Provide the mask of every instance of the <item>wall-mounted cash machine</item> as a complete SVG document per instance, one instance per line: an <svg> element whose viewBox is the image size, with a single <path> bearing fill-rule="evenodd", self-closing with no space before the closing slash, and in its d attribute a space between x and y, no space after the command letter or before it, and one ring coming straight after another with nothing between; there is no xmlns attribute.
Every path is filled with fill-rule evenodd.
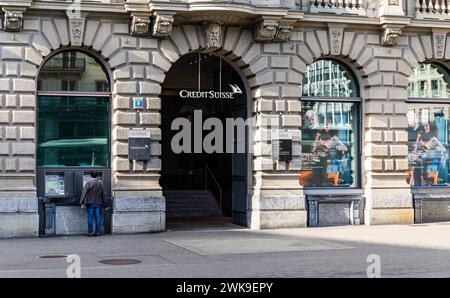
<svg viewBox="0 0 450 298"><path fill-rule="evenodd" d="M98 173L98 178L103 182L105 195L109 202L107 207L112 207L111 169L98 168L53 168L37 168L37 191L39 199L39 213L40 217L39 226L39 233L41 236L58 234L57 220L57 216L66 216L65 224L69 225L76 222L78 224L84 222L78 218L80 214L80 207L79 202L84 185L91 179L90 172L94 171ZM111 233L111 212L103 212L104 229L105 233ZM64 210L64 212L59 212L59 210Z"/></svg>

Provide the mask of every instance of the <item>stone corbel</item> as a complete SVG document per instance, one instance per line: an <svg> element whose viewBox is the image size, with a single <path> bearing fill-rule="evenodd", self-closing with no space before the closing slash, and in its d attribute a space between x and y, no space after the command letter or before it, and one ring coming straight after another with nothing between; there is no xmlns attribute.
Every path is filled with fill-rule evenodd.
<svg viewBox="0 0 450 298"><path fill-rule="evenodd" d="M163 38L167 37L171 34L174 20L173 15L173 13L169 13L165 14L157 12L156 11L153 15L152 32L152 36L158 38Z"/></svg>
<svg viewBox="0 0 450 298"><path fill-rule="evenodd" d="M3 25L3 30L11 32L20 32L23 28L23 15L27 8L31 7L33 0L18 0L14 1L6 1L2 2L2 10L4 14Z"/></svg>
<svg viewBox="0 0 450 298"><path fill-rule="evenodd" d="M261 41L263 42L272 41L276 38L278 31L279 27L279 23L278 20L270 19L263 19L256 24L254 30L254 37L256 41ZM287 33L285 32L280 32L280 37L281 37Z"/></svg>
<svg viewBox="0 0 450 298"><path fill-rule="evenodd" d="M395 46L398 44L403 28L411 23L411 18L403 15L396 15L394 11L385 12L385 13L381 15L379 19L382 31L381 36L381 45L386 46ZM398 2L391 2L394 0L388 0L393 5Z"/></svg>
<svg viewBox="0 0 450 298"><path fill-rule="evenodd" d="M398 44L402 31L403 26L385 24L381 27L383 28L381 39L381 44L384 46L395 46Z"/></svg>
<svg viewBox="0 0 450 298"><path fill-rule="evenodd" d="M131 22L130 31L131 35L140 36L147 36L149 35L151 23L149 14L132 14L132 18Z"/></svg>
<svg viewBox="0 0 450 298"><path fill-rule="evenodd" d="M14 32L20 32L23 28L23 13L24 13L26 9L22 8L8 9L10 8L3 8L4 16L4 20L3 24L4 28L5 31Z"/></svg>
<svg viewBox="0 0 450 298"><path fill-rule="evenodd" d="M211 23L206 23L204 24L204 28L206 44L206 48L209 49L218 49L222 47L223 33L223 26L221 23L217 22L209 22Z"/></svg>
<svg viewBox="0 0 450 298"><path fill-rule="evenodd" d="M279 24L276 35L274 40L277 41L285 42L286 41L290 41L294 27L292 22L288 22L280 21Z"/></svg>

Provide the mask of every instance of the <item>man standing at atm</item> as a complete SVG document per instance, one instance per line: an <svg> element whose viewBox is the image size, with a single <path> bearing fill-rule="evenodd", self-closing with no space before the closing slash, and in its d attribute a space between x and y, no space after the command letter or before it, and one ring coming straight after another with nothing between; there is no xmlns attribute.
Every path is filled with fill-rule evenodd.
<svg viewBox="0 0 450 298"><path fill-rule="evenodd" d="M103 183L97 178L98 174L92 170L90 174L91 180L86 183L83 189L82 194L80 200L81 208L87 208L88 222L88 236L100 236L102 229L102 207L106 205L106 200L103 187ZM93 223L94 217L95 215L95 234L94 232Z"/></svg>

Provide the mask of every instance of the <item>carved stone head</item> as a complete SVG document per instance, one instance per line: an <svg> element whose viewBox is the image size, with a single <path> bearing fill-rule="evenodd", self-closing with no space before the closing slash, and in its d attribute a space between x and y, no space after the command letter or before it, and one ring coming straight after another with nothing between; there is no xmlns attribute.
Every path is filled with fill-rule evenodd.
<svg viewBox="0 0 450 298"><path fill-rule="evenodd" d="M156 37L166 37L170 35L172 31L172 28L174 20L173 17L164 16L160 15L156 15L154 19L154 21L152 31L152 35Z"/></svg>
<svg viewBox="0 0 450 298"><path fill-rule="evenodd" d="M134 35L142 35L140 36L146 35L149 33L150 25L150 19L148 18L138 17L134 16L132 20L131 29L131 33Z"/></svg>
<svg viewBox="0 0 450 298"><path fill-rule="evenodd" d="M16 32L21 31L21 30L23 26L23 16L22 12L18 11L5 11L4 26L5 30L7 31L11 31Z"/></svg>
<svg viewBox="0 0 450 298"><path fill-rule="evenodd" d="M277 33L275 39L278 41L289 41L291 38L293 27L294 26L280 26L277 31Z"/></svg>
<svg viewBox="0 0 450 298"><path fill-rule="evenodd" d="M278 29L278 22L272 21L268 21L264 20L257 24L255 28L255 39L259 41L270 41L274 39L277 33Z"/></svg>
<svg viewBox="0 0 450 298"><path fill-rule="evenodd" d="M383 45L388 46L394 46L398 44L399 38L401 34L401 30L398 29L386 28L383 34L383 39L382 41Z"/></svg>
<svg viewBox="0 0 450 298"><path fill-rule="evenodd" d="M207 48L220 48L222 45L222 38L223 32L222 25L218 23L209 23L205 25L206 40L206 44Z"/></svg>

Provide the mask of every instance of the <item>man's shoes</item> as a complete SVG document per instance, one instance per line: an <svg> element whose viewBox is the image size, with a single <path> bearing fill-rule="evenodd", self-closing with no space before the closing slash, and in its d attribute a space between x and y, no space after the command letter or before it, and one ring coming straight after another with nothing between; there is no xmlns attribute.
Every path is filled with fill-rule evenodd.
<svg viewBox="0 0 450 298"><path fill-rule="evenodd" d="M95 233L95 236L100 236L102 234L98 233Z"/></svg>
<svg viewBox="0 0 450 298"><path fill-rule="evenodd" d="M92 237L96 235L94 233L90 233L89 232L88 237Z"/></svg>

